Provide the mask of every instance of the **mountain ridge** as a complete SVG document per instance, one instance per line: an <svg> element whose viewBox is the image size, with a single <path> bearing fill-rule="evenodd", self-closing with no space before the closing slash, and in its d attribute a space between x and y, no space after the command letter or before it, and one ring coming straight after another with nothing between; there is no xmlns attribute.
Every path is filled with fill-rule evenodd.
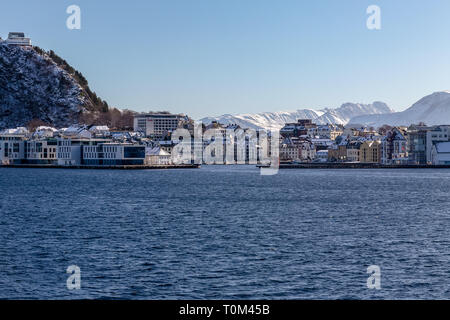
<svg viewBox="0 0 450 320"><path fill-rule="evenodd" d="M258 129L280 129L286 122L297 122L298 119L312 119L315 123L320 124L332 123L333 124L347 124L351 118L360 115L371 114L394 113L393 109L383 102L376 101L371 104L353 103L348 102L343 104L338 108L325 108L320 110L306 109L301 109L293 111L266 112L254 114L243 114L233 115L227 114L216 117L206 117L199 120L207 124L213 121L217 121L226 124L237 124L243 127Z"/></svg>
<svg viewBox="0 0 450 320"><path fill-rule="evenodd" d="M420 99L407 109L403 111L389 114L377 114L356 116L350 120L350 123L359 124L370 126L379 127L384 125L399 126L408 126L412 124L416 124L422 122L428 125L435 125L450 124L450 91L437 91Z"/></svg>

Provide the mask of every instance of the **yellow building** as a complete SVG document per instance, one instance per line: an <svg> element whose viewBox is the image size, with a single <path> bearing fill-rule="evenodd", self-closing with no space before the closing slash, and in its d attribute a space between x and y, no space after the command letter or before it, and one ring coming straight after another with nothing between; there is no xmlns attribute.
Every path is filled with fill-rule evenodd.
<svg viewBox="0 0 450 320"><path fill-rule="evenodd" d="M378 141L365 141L361 144L360 149L360 162L363 163L380 163L381 159L381 150L380 145L382 144Z"/></svg>

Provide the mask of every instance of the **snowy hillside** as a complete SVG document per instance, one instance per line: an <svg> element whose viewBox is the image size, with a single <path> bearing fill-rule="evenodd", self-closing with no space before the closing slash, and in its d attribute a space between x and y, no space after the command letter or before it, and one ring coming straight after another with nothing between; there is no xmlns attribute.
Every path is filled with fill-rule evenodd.
<svg viewBox="0 0 450 320"><path fill-rule="evenodd" d="M48 53L36 47L30 48L23 48L0 43L0 129L25 126L32 120L39 120L52 126L63 127L76 123L81 115L96 111L104 104L88 87L87 82L81 74L68 65L66 61L60 58L52 51Z"/></svg>
<svg viewBox="0 0 450 320"><path fill-rule="evenodd" d="M245 128L253 128L280 129L286 122L297 122L298 119L313 119L315 123L320 124L332 123L335 124L347 124L351 118L362 115L391 113L394 111L382 102L375 102L371 104L359 104L349 103L343 104L340 108L332 109L328 108L321 110L304 109L290 112L268 112L256 114L225 115L217 117L207 117L200 120L207 124L214 120L225 124L237 124Z"/></svg>
<svg viewBox="0 0 450 320"><path fill-rule="evenodd" d="M421 99L405 111L381 115L368 115L355 117L351 119L351 123L363 124L378 127L385 124L392 125L402 125L406 126L423 122L428 125L450 124L450 92L444 91L436 92Z"/></svg>

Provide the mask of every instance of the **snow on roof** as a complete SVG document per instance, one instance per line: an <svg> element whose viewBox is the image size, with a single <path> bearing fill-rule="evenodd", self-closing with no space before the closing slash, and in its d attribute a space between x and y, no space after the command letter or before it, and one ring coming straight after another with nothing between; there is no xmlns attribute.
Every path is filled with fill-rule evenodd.
<svg viewBox="0 0 450 320"><path fill-rule="evenodd" d="M35 131L37 132L42 131L48 131L57 132L58 130L52 127L44 126L41 126L37 127Z"/></svg>
<svg viewBox="0 0 450 320"><path fill-rule="evenodd" d="M0 132L2 134L26 134L30 132L24 127L16 127L18 128L10 129L6 129Z"/></svg>
<svg viewBox="0 0 450 320"><path fill-rule="evenodd" d="M440 142L435 144L436 148L436 149L438 153L450 153L450 142Z"/></svg>
<svg viewBox="0 0 450 320"><path fill-rule="evenodd" d="M64 132L65 134L70 133L77 133L81 131L83 129L77 126L73 125L74 126L70 126L70 127L65 129Z"/></svg>
<svg viewBox="0 0 450 320"><path fill-rule="evenodd" d="M147 148L146 151L146 155L166 156L170 155L170 154L163 150L158 147L153 147L155 148Z"/></svg>
<svg viewBox="0 0 450 320"><path fill-rule="evenodd" d="M88 130L92 132L97 131L108 131L110 130L108 126L105 125L93 126Z"/></svg>
<svg viewBox="0 0 450 320"><path fill-rule="evenodd" d="M67 136L75 136L81 138L91 138L92 136L91 132L87 130L86 129L84 126L80 127L75 125L73 125L63 131L63 134Z"/></svg>

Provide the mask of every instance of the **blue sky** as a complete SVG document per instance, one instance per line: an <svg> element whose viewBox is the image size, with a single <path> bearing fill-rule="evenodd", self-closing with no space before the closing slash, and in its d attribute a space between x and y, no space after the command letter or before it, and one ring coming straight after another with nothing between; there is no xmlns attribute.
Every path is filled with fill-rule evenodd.
<svg viewBox="0 0 450 320"><path fill-rule="evenodd" d="M373 1L357 0L278 1L256 0L140 0L118 1L88 0L50 0L30 1L16 0L2 3L0 14L0 36L5 37L9 31L23 31L32 38L34 44L46 49L52 49L84 74L89 81L91 88L112 105L139 111L162 110L186 113L196 118L227 113L248 113L309 108L336 107L345 102L369 103L377 100L384 101L397 110L403 110L425 95L450 88L450 0L421 1L417 0ZM366 29L366 8L373 3L381 7L382 30L376 31ZM82 13L82 30L67 30L66 25L66 8L73 4L79 5Z"/></svg>

